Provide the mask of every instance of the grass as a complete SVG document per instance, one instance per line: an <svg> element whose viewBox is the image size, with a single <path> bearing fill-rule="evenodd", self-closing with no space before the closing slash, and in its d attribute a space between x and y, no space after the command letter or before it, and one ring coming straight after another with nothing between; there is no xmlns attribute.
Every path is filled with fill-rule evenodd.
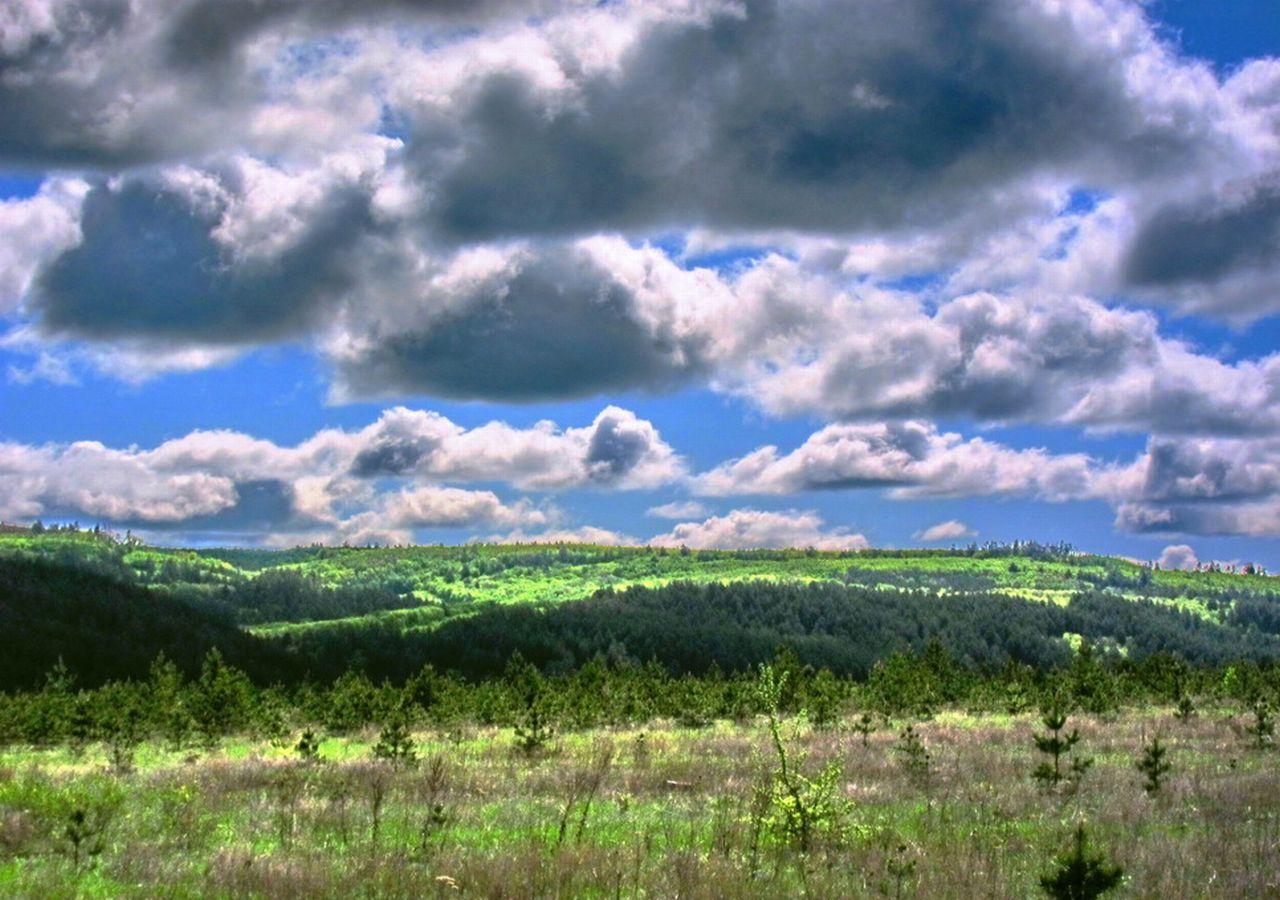
<svg viewBox="0 0 1280 900"><path fill-rule="evenodd" d="M1263 897L1280 895L1280 769L1275 754L1249 750L1236 717L1217 710L1180 723L1166 710L1129 710L1112 719L1077 718L1083 752L1096 760L1077 791L1046 796L1032 782L1034 717L947 712L915 726L933 757L928 785L913 783L893 748L901 722L877 730L866 749L849 727L817 732L797 720L783 723L791 755L810 774L835 761L842 771L837 790L847 805L840 829L803 854L761 830L756 790L771 777L772 753L763 720L690 730L660 723L645 729L605 729L561 735L553 752L529 759L514 752L510 731L474 727L415 733L420 765L396 770L370 759L375 733L325 738L319 764L303 765L288 749L238 737L209 752L143 746L133 775L108 776L104 751L93 746L78 757L63 749L8 748L0 752L0 895L8 897L768 897L791 896L1030 897L1052 857L1067 845L1077 821L1088 822L1092 841L1125 868L1124 897ZM1133 762L1154 732L1171 748L1172 773L1159 793L1148 797ZM66 819L74 809L89 810L101 847L75 861ZM589 805L582 787L599 768L606 745L614 754Z"/></svg>

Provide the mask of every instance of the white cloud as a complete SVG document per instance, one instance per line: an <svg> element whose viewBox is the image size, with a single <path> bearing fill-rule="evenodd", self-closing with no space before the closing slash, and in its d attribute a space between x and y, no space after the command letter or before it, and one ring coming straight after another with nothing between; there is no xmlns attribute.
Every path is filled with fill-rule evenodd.
<svg viewBox="0 0 1280 900"><path fill-rule="evenodd" d="M1158 560L1158 564L1161 569L1172 570L1193 571L1197 569L1199 561L1195 552L1190 546L1184 544L1165 546Z"/></svg>
<svg viewBox="0 0 1280 900"><path fill-rule="evenodd" d="M854 533L844 528L826 529L823 519L815 512L795 511L775 512L750 509L736 509L723 516L714 516L699 522L689 522L676 525L670 532L652 537L649 542L651 546L699 549L812 548L822 550L858 550L867 548L870 544L863 535Z"/></svg>
<svg viewBox="0 0 1280 900"><path fill-rule="evenodd" d="M706 516L708 511L704 504L694 501L674 501L652 507L646 511L646 515L658 518L671 519L686 519Z"/></svg>
<svg viewBox="0 0 1280 900"><path fill-rule="evenodd" d="M959 520L952 519L935 524L916 533L914 537L918 540L926 542L938 542L953 541L975 537L978 533Z"/></svg>
<svg viewBox="0 0 1280 900"><path fill-rule="evenodd" d="M314 539L407 542L416 528L548 528L563 518L555 506L537 505L526 499L505 500L492 490L461 489L448 483L497 482L538 491L574 488L631 489L659 486L682 476L683 464L651 424L618 407L606 407L589 426L562 430L548 421L523 430L498 421L468 430L437 414L396 407L360 431L326 429L291 447L232 431L196 431L150 448L113 449L95 442L37 446L0 443L0 519L89 518L120 524L149 524L190 530L280 532L294 537L312 530Z"/></svg>
<svg viewBox="0 0 1280 900"><path fill-rule="evenodd" d="M1083 454L1055 455L1041 449L1016 450L981 438L965 438L955 433L940 433L932 423L909 421L863 425L830 425L811 435L801 446L786 454L769 445L694 477L693 490L707 495L782 494L808 490L890 487L900 497L1022 494L1052 500L1075 498L1088 492L1092 460Z"/></svg>
<svg viewBox="0 0 1280 900"><path fill-rule="evenodd" d="M42 266L58 254L79 241L79 206L88 187L84 182L54 178L43 184L35 195L29 198L0 200L0 315L13 310L28 293L34 278Z"/></svg>
<svg viewBox="0 0 1280 900"><path fill-rule="evenodd" d="M485 542L494 543L513 544L517 543L536 544L580 543L610 546L634 546L640 542L629 535L590 525L575 528L557 529L532 533L522 530L517 530L502 534L495 534L484 538Z"/></svg>

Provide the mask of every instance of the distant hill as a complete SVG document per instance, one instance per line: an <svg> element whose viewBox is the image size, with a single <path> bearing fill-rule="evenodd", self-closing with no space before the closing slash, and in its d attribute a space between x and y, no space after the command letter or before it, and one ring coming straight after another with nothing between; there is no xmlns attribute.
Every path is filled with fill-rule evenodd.
<svg viewBox="0 0 1280 900"><path fill-rule="evenodd" d="M751 666L785 642L811 662L855 675L895 649L917 649L933 637L970 665L994 665L1009 659L1040 666L1054 665L1070 654L1071 640L1087 639L1120 656L1170 652L1193 663L1280 657L1280 579L1255 573L1161 571L1135 562L1032 543L925 550L814 551L810 550L711 551L583 545L499 545L366 548L313 546L285 550L160 548L89 531L0 532L0 627L13 651L0 661L0 685L31 685L60 656L88 682L141 673L160 649L191 672L211 645L260 680L326 679L354 666L376 677L401 678L427 663L480 676L498 671L515 649L546 668L574 668L597 654L641 661L657 659L674 671Z"/></svg>
<svg viewBox="0 0 1280 900"><path fill-rule="evenodd" d="M35 559L0 559L0 633L3 637L3 650L0 654L0 686L6 689L39 686L45 673L61 658L82 684L92 686L107 680L144 675L151 661L161 652L192 674L210 648L217 646L228 661L263 679L289 671L290 661L276 647L243 631L231 620L178 598L161 595L151 589L66 565Z"/></svg>

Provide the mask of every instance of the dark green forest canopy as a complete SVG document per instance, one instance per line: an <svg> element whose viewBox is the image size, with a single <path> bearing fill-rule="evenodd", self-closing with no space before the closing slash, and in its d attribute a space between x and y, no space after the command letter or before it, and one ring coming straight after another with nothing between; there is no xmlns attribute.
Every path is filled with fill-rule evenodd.
<svg viewBox="0 0 1280 900"><path fill-rule="evenodd" d="M516 651L546 671L572 671L598 656L619 663L658 663L672 674L747 670L787 646L806 664L859 678L896 650L919 651L934 641L967 667L990 669L1011 661L1044 669L1063 665L1081 640L1095 645L1107 658L1139 660L1160 653L1211 666L1238 660L1269 662L1280 657L1280 587L1271 577L1217 572L1163 572L1126 561L1033 544L926 551L819 552L811 551L690 551L567 545L192 551L151 547L88 532L39 533L0 534L0 625L12 650L0 664L0 687L33 687L60 657L85 684L141 675L159 651L191 674L212 646L261 683L332 679L352 668L376 678L406 679L426 664L475 679L497 675Z"/></svg>

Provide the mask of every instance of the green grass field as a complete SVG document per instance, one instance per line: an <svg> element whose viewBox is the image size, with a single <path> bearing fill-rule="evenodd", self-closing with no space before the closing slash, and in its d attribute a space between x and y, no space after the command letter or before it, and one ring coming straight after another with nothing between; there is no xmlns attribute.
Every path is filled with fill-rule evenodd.
<svg viewBox="0 0 1280 900"><path fill-rule="evenodd" d="M762 799L777 762L761 720L691 730L657 722L644 729L604 729L561 735L547 752L529 758L515 751L511 731L471 727L414 733L417 765L398 768L371 758L373 732L323 740L318 763L302 763L289 748L235 737L212 749L169 751L151 742L140 749L135 773L113 776L102 747L81 751L10 748L0 754L0 895L16 897L878 897L1029 897L1081 821L1096 846L1124 870L1123 897L1265 897L1280 894L1280 777L1274 753L1253 751L1241 734L1243 719L1222 708L1179 722L1165 710L1149 709L1106 718L1080 718L1081 752L1095 761L1077 785L1046 793L1030 777L1038 758L1030 737L1040 724L1031 716L975 716L949 711L916 726L931 757L927 774L911 774L898 753L900 723L878 723L867 744L844 723L820 732L791 719L782 724L792 763L804 774L835 765L837 817L804 854L774 828ZM1158 732L1171 749L1172 769L1157 794L1145 793L1135 763L1140 747ZM85 814L78 833L72 823L77 810Z"/></svg>

